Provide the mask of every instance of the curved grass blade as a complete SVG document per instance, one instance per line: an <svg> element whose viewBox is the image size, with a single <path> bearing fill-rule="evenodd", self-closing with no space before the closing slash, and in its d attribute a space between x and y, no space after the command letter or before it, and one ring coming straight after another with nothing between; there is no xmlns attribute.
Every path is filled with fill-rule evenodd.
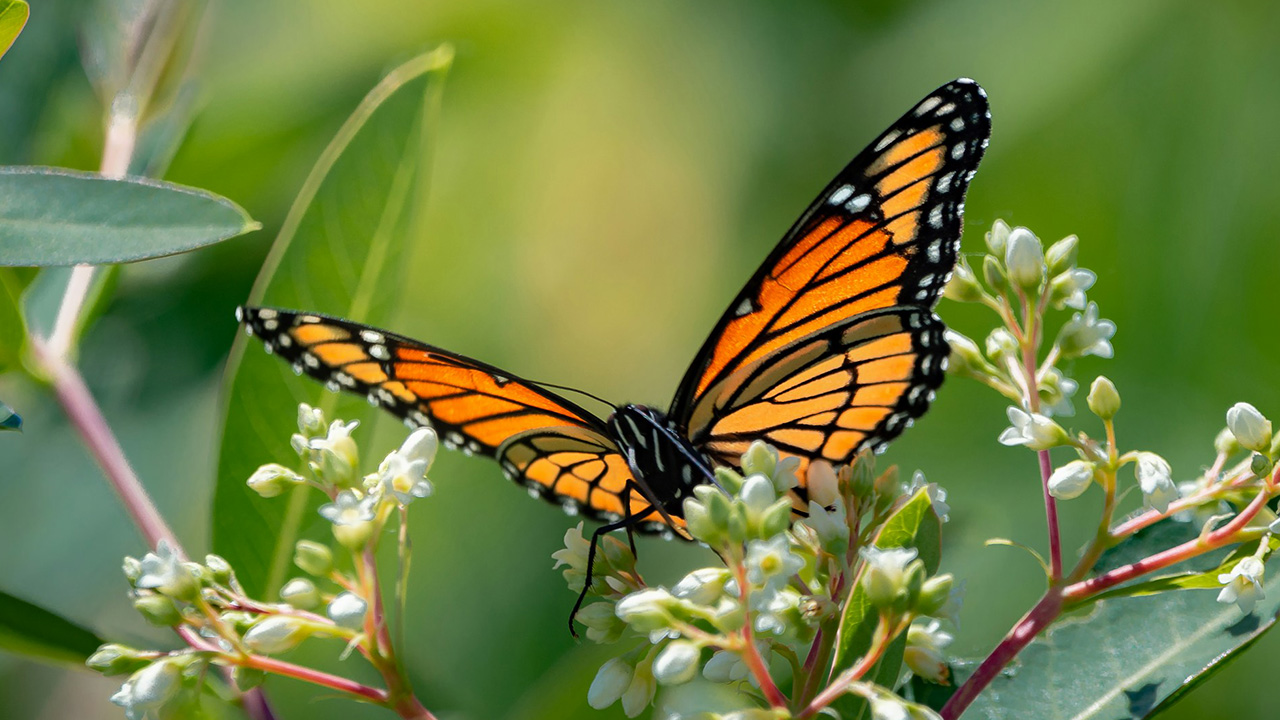
<svg viewBox="0 0 1280 720"><path fill-rule="evenodd" d="M0 591L0 649L24 657L53 663L82 664L102 644L102 640L88 630L45 609Z"/></svg>
<svg viewBox="0 0 1280 720"><path fill-rule="evenodd" d="M109 179L95 173L43 167L0 167L0 266L55 266L121 263L181 253L244 234L260 227L245 211L227 199L202 190L155 180L135 178Z"/></svg>
<svg viewBox="0 0 1280 720"><path fill-rule="evenodd" d="M430 145L445 75L452 61L452 48L444 46L393 69L366 97L321 156L290 211L248 301L329 313L372 324L385 323L403 281L400 240L408 235L415 208L423 206ZM372 421L379 411L362 402L330 393L310 379L296 377L285 363L246 343L242 336L233 349L224 386L226 401L212 519L213 549L228 559L251 594L274 593L286 577L294 544L309 524L319 530L314 494L303 487L289 496L265 501L249 490L244 482L261 463L288 461L297 457L288 442L299 402L307 402L349 420Z"/></svg>
<svg viewBox="0 0 1280 720"><path fill-rule="evenodd" d="M1219 670L1273 626L1280 608L1280 573L1268 573L1263 584L1265 596L1248 616L1233 605L1217 603L1216 574L1256 548L1255 542L1230 553L1219 551L1182 564L1173 578L1154 583L1136 583L1132 596L1115 595L1087 606L1086 613L1065 618L1028 646L1015 662L1014 672L999 676L966 711L965 718L1044 718L1048 720L1111 720L1153 717ZM1102 573L1198 536L1196 526L1167 519L1146 529L1104 555L1097 570ZM1209 586L1204 580L1212 574L1216 582Z"/></svg>

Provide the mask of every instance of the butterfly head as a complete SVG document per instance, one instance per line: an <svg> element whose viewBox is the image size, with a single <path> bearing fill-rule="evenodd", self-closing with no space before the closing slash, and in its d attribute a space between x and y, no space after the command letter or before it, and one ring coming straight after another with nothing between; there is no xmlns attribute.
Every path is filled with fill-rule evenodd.
<svg viewBox="0 0 1280 720"><path fill-rule="evenodd" d="M641 405L623 405L608 420L609 429L637 479L646 484L669 511L679 513L681 500L691 494L693 486L712 481L711 465L703 454L695 449L675 423L659 410Z"/></svg>

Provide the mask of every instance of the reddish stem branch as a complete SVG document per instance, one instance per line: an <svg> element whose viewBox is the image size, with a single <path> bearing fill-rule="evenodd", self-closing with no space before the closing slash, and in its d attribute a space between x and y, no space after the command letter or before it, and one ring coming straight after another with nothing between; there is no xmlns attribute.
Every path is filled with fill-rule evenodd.
<svg viewBox="0 0 1280 720"><path fill-rule="evenodd" d="M742 653L743 660L759 684L763 694L772 707L786 708L788 699L777 686L770 674L767 666L755 645L752 626L753 618L748 606L749 585L747 581L745 568L741 562L734 562L734 569L744 614L744 621L742 632L745 646Z"/></svg>
<svg viewBox="0 0 1280 720"><path fill-rule="evenodd" d="M142 532L150 547L154 548L161 540L166 541L179 556L186 557L174 534L162 517L131 467L119 443L77 370L61 356L52 352L41 338L32 335L29 339L34 355L49 374L54 390L67 415L135 523Z"/></svg>
<svg viewBox="0 0 1280 720"><path fill-rule="evenodd" d="M994 680L1008 663L1061 613L1062 598L1057 589L1051 588L1033 608L1021 619L968 679L945 704L940 713L944 720L956 720L980 693Z"/></svg>
<svg viewBox="0 0 1280 720"><path fill-rule="evenodd" d="M1246 509L1222 527L1208 534L1130 564L1115 569L1096 577L1070 585L1062 593L1068 602L1077 602L1135 578L1167 567L1237 541L1236 534L1250 522L1265 505L1271 493L1264 487Z"/></svg>

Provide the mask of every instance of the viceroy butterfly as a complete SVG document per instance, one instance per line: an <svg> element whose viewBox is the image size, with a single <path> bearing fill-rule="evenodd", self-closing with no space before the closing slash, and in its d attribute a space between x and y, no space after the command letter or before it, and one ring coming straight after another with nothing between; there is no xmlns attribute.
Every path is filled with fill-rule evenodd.
<svg viewBox="0 0 1280 720"><path fill-rule="evenodd" d="M361 394L413 426L432 425L447 445L496 459L506 474L533 494L605 523L593 535L591 554L602 534L622 528L688 537L682 517L682 501L720 465L734 466L751 441L763 439L802 463L796 501L805 502L804 469L814 459L843 464L862 449L880 450L925 411L941 383L949 350L940 320L931 312L957 258L965 192L989 141L990 117L985 91L973 81L959 78L930 93L852 160L804 212L730 305L686 372L668 412L641 405L622 405L606 420L532 382L486 364L389 332L325 315L242 306L236 317L272 351L333 389Z"/></svg>

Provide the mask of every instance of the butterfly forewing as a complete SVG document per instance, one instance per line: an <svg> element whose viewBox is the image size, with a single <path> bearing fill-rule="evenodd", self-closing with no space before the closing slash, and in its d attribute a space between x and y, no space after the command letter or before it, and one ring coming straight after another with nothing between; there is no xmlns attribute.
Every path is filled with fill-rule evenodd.
<svg viewBox="0 0 1280 720"><path fill-rule="evenodd" d="M241 321L272 351L293 364L294 369L326 383L331 389L361 394L413 426L432 426L448 444L497 459L509 477L530 489L530 493L575 512L579 510L598 520L616 519L645 510L649 503L627 485L633 476L598 417L542 389L482 363L401 336L337 318L268 308L241 308Z"/></svg>
<svg viewBox="0 0 1280 720"><path fill-rule="evenodd" d="M957 80L931 93L864 150L818 196L736 298L703 347L681 383L669 414L687 429L692 440L723 461L733 464L732 454L753 433L804 459L847 457L857 449L882 445L925 408L913 401L906 416L897 408L903 395L921 384L907 378L858 394L856 385L866 379L850 378L850 402L836 416L863 418L854 429L817 421L836 409L817 411L815 415L793 416L799 407L783 413L777 403L745 406L725 393L740 393L743 374L753 368L775 368L780 359L820 350L833 342L826 332L877 310L893 307L919 308L930 330L939 322L929 313L952 270L958 253L964 194L987 144L991 124L985 92L973 81ZM836 395L824 395L804 409L836 403ZM823 387L835 387L842 372L823 377ZM883 367L906 368L907 362L887 361ZM856 437L848 452L838 452ZM729 423L730 410L738 420Z"/></svg>

